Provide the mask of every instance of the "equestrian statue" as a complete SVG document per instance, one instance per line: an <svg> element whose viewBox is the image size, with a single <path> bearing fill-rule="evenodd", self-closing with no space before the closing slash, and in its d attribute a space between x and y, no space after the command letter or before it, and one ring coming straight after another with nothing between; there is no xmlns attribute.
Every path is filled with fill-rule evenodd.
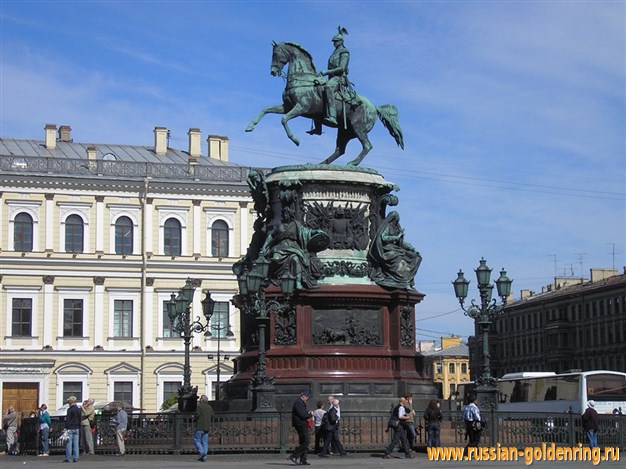
<svg viewBox="0 0 626 469"><path fill-rule="evenodd" d="M348 79L349 51L344 45L345 28L338 27L338 33L331 39L335 48L328 61L328 68L318 73L309 52L299 45L291 42L273 43L273 52L270 72L272 76L283 76L284 65L289 64L286 79L286 85L282 96L283 104L264 108L245 130L249 133L267 113L283 114L281 121L288 137L298 146L300 142L291 130L287 122L296 117L307 117L313 119L313 128L306 133L319 136L322 132L322 125L338 129L335 152L320 164L329 164L345 153L346 147L350 140L357 138L362 146L361 153L347 165L358 165L373 147L367 136L378 117L399 146L404 149L403 135L399 124L397 107L389 104L376 106L365 97L356 93Z"/></svg>

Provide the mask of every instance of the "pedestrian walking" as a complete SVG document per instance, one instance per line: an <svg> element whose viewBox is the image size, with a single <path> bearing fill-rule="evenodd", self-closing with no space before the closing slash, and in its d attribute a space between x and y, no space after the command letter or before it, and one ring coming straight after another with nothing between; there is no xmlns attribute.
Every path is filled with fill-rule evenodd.
<svg viewBox="0 0 626 469"><path fill-rule="evenodd" d="M93 405L95 401L92 399L88 399L83 402L81 409L81 435L83 443L83 454L95 455L94 448L92 428L94 424L95 412Z"/></svg>
<svg viewBox="0 0 626 469"><path fill-rule="evenodd" d="M424 420L425 420L428 438L427 442L427 446L432 447L437 447L441 446L440 437L442 414L440 408L440 401L432 399L430 402L424 413Z"/></svg>
<svg viewBox="0 0 626 469"><path fill-rule="evenodd" d="M588 438L590 448L594 448L598 446L597 435L600 429L600 425L598 413L595 409L595 401L589 399L587 406L587 408L581 417L583 428Z"/></svg>
<svg viewBox="0 0 626 469"><path fill-rule="evenodd" d="M209 433L214 415L214 411L206 395L202 395L198 404L195 416L196 416L196 429L193 438L194 445L200 456L198 460L202 462L207 461Z"/></svg>
<svg viewBox="0 0 626 469"><path fill-rule="evenodd" d="M49 435L51 424L51 420L47 408L47 404L42 404L39 409L39 456L49 456Z"/></svg>
<svg viewBox="0 0 626 469"><path fill-rule="evenodd" d="M313 411L315 443L314 444L314 454L319 454L324 443L324 431L323 427L322 422L327 411L323 409L325 403L321 400L317 400L317 409Z"/></svg>
<svg viewBox="0 0 626 469"><path fill-rule="evenodd" d="M17 455L17 440L16 436L18 428L18 415L15 408L13 406L9 406L3 419L3 428L6 433L6 437L7 453L10 455Z"/></svg>
<svg viewBox="0 0 626 469"><path fill-rule="evenodd" d="M68 436L65 449L65 462L78 462L79 458L79 435L81 420L81 411L76 403L77 400L75 396L70 396L67 401L69 405L65 419L64 426Z"/></svg>
<svg viewBox="0 0 626 469"><path fill-rule="evenodd" d="M311 397L310 393L307 391L302 391L299 397L295 401L292 408L292 425L298 434L299 444L289 458L294 464L301 465L311 465L307 460L308 447L310 440L308 427L306 421L312 416L313 412L308 410L306 404Z"/></svg>
<svg viewBox="0 0 626 469"><path fill-rule="evenodd" d="M406 435L406 430L402 422L412 418L408 415L406 415L406 410L405 405L407 404L407 400L403 397L401 397L397 405L392 409L391 416L389 423L390 427L393 431L393 437L391 442L386 449L383 458L388 459L392 458L391 454L397 445L400 444L407 460L412 458L411 450Z"/></svg>
<svg viewBox="0 0 626 469"><path fill-rule="evenodd" d="M402 422L405 427L406 435L408 443L410 448L414 447L417 435L416 430L414 424L415 411L413 406L412 397L412 393L407 393L402 396L406 399L405 414L411 418Z"/></svg>
<svg viewBox="0 0 626 469"><path fill-rule="evenodd" d="M324 430L324 446L319 455L321 457L328 457L332 446L339 454L341 456L347 456L347 453L339 438L340 407L340 403L339 399L333 399L333 405L327 413L327 417Z"/></svg>
<svg viewBox="0 0 626 469"><path fill-rule="evenodd" d="M116 416L112 419L116 426L116 440L118 448L118 456L125 456L125 440L128 423L128 416L124 408L124 406L120 401L116 406L117 411Z"/></svg>
<svg viewBox="0 0 626 469"><path fill-rule="evenodd" d="M465 437L468 442L465 448L464 454L466 454L467 448L472 447L478 447L480 443L480 439L484 424L483 420L481 418L479 409L477 405L477 397L475 393L470 393L468 397L469 403L465 408L463 413L462 420L465 425L466 433Z"/></svg>

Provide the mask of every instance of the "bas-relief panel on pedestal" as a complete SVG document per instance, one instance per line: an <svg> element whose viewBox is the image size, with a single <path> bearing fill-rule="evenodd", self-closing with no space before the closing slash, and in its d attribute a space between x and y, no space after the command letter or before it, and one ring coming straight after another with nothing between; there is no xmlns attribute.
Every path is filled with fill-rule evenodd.
<svg viewBox="0 0 626 469"><path fill-rule="evenodd" d="M382 309L360 309L316 309L312 311L312 341L314 345L383 345L382 322Z"/></svg>

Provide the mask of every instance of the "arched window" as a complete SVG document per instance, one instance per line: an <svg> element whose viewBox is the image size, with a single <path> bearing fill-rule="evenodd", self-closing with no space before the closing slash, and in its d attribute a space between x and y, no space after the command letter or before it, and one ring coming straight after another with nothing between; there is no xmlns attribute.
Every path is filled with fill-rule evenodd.
<svg viewBox="0 0 626 469"><path fill-rule="evenodd" d="M70 215L65 222L65 251L68 252L79 253L83 252L84 246L84 226L82 218L77 215Z"/></svg>
<svg viewBox="0 0 626 469"><path fill-rule="evenodd" d="M130 255L133 251L133 223L131 219L125 216L123 216L118 218L115 224L115 254Z"/></svg>
<svg viewBox="0 0 626 469"><path fill-rule="evenodd" d="M180 222L174 218L170 218L164 222L164 254L172 256L181 256L181 235L182 231Z"/></svg>
<svg viewBox="0 0 626 469"><path fill-rule="evenodd" d="M228 239L229 231L227 223L222 220L217 220L212 224L211 231L212 256L221 258L228 257L229 247L229 241Z"/></svg>
<svg viewBox="0 0 626 469"><path fill-rule="evenodd" d="M33 248L33 218L27 213L23 212L16 215L14 222L14 251L21 252L31 252Z"/></svg>

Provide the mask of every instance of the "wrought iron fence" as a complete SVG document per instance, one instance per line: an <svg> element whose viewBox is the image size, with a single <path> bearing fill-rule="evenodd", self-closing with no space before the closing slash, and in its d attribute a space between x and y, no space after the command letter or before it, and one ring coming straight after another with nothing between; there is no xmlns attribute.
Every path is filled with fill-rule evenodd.
<svg viewBox="0 0 626 469"><path fill-rule="evenodd" d="M217 412L209 436L210 453L231 452L285 452L297 446L297 434L291 426L291 412L261 413L245 413ZM576 446L579 442L586 445L586 437L581 427L580 416L573 414L551 413L524 413L484 412L482 416L488 423L482 437L482 444L524 447L550 443L567 446ZM126 452L131 454L167 453L172 454L191 453L196 452L192 440L195 429L194 416L190 414L172 413L141 413L129 415L129 422L126 434ZM390 442L392 434L386 429L390 413L341 411L340 439L349 452L382 451ZM600 416L601 428L598 439L600 445L626 448L626 416ZM96 453L111 454L117 451L115 429L111 414L98 415L94 439ZM460 411L446 411L441 426L441 440L443 446L462 446L466 444ZM38 419L23 419L20 431L20 452L35 455L38 449L36 426ZM53 418L50 434L51 451L62 452L64 448L59 438L63 431L63 418ZM416 446L426 446L427 434L424 421L418 413L414 422L417 433Z"/></svg>

